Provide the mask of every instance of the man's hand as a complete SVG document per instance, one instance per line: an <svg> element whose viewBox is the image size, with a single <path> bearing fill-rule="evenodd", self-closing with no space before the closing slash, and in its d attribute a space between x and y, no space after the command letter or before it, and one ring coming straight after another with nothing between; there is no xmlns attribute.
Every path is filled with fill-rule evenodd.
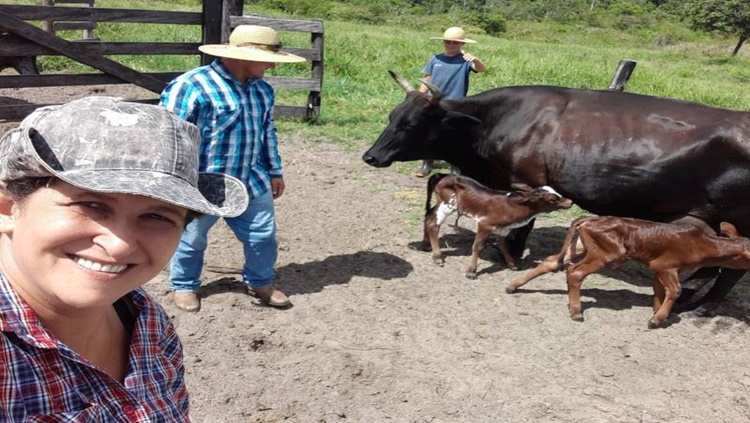
<svg viewBox="0 0 750 423"><path fill-rule="evenodd" d="M282 196L285 190L285 183L283 177L277 177L271 179L273 198L276 199Z"/></svg>

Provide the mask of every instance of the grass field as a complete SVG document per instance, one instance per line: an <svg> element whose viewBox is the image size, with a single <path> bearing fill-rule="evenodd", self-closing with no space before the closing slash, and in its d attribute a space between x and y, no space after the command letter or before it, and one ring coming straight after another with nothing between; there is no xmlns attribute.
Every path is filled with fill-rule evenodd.
<svg viewBox="0 0 750 423"><path fill-rule="evenodd" d="M627 58L639 62L626 89L631 92L682 99L721 107L750 110L750 55L748 46L736 57L729 57L735 40L710 38L670 24L660 25L658 29L625 32L599 28L562 26L548 23L510 22L507 33L501 37L490 37L469 26L469 35L480 43L466 47L468 51L483 59L488 69L486 73L472 76L470 94L499 86L540 84L583 88L606 89L620 59ZM373 141L386 123L389 111L403 99L403 93L388 75L387 70L394 70L417 84L422 67L430 55L441 51L442 45L428 38L440 34L445 16L438 19L378 26L347 22L325 21L325 69L321 116L313 125L285 119L279 122L279 131L295 133L310 139L354 145ZM108 41L200 41L200 28L196 26L100 23L96 36ZM198 56L132 56L115 58L142 71L182 71L198 65ZM160 1L97 0L97 7L200 11L196 0ZM48 72L83 71L81 66L60 58L48 57L42 60L43 69ZM309 64L280 66L270 74L282 76L306 76L309 72ZM286 46L309 46L309 34L284 32L280 35ZM304 92L279 91L279 104L304 104L306 97ZM245 4L245 13L274 14ZM15 4L39 4L36 0L23 0ZM675 37L681 42L664 42Z"/></svg>

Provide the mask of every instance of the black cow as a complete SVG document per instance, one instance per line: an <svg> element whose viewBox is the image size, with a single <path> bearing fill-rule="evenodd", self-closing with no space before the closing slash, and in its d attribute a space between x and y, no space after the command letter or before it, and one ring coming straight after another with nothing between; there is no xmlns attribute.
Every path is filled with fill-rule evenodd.
<svg viewBox="0 0 750 423"><path fill-rule="evenodd" d="M548 86L523 86L499 88L461 99L443 100L439 89L428 84L431 93L421 93L392 71L391 76L407 91L406 99L391 112L389 124L375 143L362 157L365 162L376 167L386 167L395 162L438 158L458 167L462 173L494 189L509 189L512 183L524 183L531 186L549 186L584 209L596 214L634 217L648 220L668 222L697 220L717 231L722 220L733 223L741 233L750 233L750 113L711 107L695 103L615 91L582 90ZM745 271L724 269L710 291L690 307L702 314L716 307ZM684 289L683 302L691 291Z"/></svg>

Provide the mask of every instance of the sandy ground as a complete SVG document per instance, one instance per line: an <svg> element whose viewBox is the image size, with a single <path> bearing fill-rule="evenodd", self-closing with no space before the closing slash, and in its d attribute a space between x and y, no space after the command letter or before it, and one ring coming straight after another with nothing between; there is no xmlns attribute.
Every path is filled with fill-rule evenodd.
<svg viewBox="0 0 750 423"><path fill-rule="evenodd" d="M505 294L504 285L519 273L508 270L493 247L486 248L481 257L478 280L464 278L473 233L470 219L462 219L458 228L444 227L441 234L447 262L443 268L433 265L429 254L413 249L421 236L425 181L408 176L415 163L382 170L366 166L359 158L368 145L350 151L334 144L313 144L281 135L288 191L277 203L280 249L277 285L290 296L294 306L284 311L266 307L242 292L238 277L243 262L240 246L223 223L213 229L204 276L203 309L197 314L182 313L171 304L165 272L146 287L168 310L184 343L192 419L197 422L659 422L750 422L749 318L750 286L745 278L713 317L680 319L666 329L647 330L651 299L649 271L636 264L590 276L583 284L584 323L570 321L563 273L545 275L513 294ZM537 222L520 271L559 249L569 216L554 214Z"/></svg>

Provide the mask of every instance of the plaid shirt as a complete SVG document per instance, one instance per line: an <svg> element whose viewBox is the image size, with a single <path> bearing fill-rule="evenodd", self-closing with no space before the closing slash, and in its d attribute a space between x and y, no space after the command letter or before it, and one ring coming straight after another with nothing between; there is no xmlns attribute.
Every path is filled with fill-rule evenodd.
<svg viewBox="0 0 750 423"><path fill-rule="evenodd" d="M188 422L188 397L185 385L181 343L166 313L141 289L131 292L131 298L140 312L134 327L130 345L129 358L124 384L118 382L65 345L53 334L47 331L32 309L11 287L4 275L0 274L0 422Z"/></svg>
<svg viewBox="0 0 750 423"><path fill-rule="evenodd" d="M237 177L246 184L251 198L256 198L271 189L271 177L282 177L282 166L273 114L275 95L272 87L261 79L248 79L244 85L231 74L218 58L210 64L190 71L173 80L165 89L160 98L160 103L181 118L197 125L201 129L200 171L222 173Z"/></svg>

